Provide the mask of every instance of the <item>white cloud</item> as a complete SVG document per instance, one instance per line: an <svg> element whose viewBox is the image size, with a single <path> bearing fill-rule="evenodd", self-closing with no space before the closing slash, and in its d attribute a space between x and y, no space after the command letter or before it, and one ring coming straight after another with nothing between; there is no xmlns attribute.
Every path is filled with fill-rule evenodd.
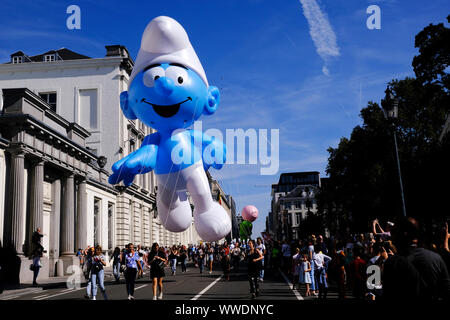
<svg viewBox="0 0 450 320"><path fill-rule="evenodd" d="M336 36L325 13L322 12L316 0L299 0L303 8L303 12L308 22L311 37L316 47L317 52L324 61L325 65L323 66L322 71L325 75L329 76L329 71L326 65L330 57L335 57L340 55L339 49L337 45Z"/></svg>

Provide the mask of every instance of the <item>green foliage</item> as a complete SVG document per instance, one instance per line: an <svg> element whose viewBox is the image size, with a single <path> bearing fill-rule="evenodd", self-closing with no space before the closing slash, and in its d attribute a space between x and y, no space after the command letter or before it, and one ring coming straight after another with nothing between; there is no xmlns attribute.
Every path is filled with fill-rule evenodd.
<svg viewBox="0 0 450 320"><path fill-rule="evenodd" d="M450 57L450 30L442 24L428 26L417 35L415 45L419 50L419 55L414 58L413 65L417 77L391 81L388 86L399 100L398 119L393 123L386 119L382 110L377 103L371 102L359 113L364 123L354 128L349 139L342 138L337 148L329 148L327 172L330 178L323 187L319 199L319 209L325 216L328 225L336 229L350 228L361 231L367 231L369 219L394 217L402 214L399 182L393 140L393 129L397 133L407 212L409 216L427 218L443 216L447 204L450 163L450 139L448 133L442 140L442 131L450 109L449 79L448 68Z"/></svg>

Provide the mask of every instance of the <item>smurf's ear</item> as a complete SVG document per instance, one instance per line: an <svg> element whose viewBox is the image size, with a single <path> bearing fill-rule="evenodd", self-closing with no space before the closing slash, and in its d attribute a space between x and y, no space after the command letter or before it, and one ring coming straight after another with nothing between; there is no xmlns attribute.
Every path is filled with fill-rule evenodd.
<svg viewBox="0 0 450 320"><path fill-rule="evenodd" d="M211 115L212 114L216 111L219 104L220 96L219 90L217 87L213 86L209 86L208 89L208 98L206 103L204 107L203 113L207 115Z"/></svg>
<svg viewBox="0 0 450 320"><path fill-rule="evenodd" d="M126 118L133 120L138 119L129 105L128 100L128 93L129 92L125 91L120 94L120 106L122 111Z"/></svg>

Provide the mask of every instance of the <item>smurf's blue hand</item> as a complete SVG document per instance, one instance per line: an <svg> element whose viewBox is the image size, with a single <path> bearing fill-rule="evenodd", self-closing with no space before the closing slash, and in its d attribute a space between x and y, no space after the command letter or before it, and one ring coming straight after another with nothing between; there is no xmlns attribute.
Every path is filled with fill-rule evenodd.
<svg viewBox="0 0 450 320"><path fill-rule="evenodd" d="M149 172L155 168L157 155L158 146L153 144L149 144L141 146L137 151L130 154L129 155L113 164L112 169L113 173L108 180L110 184L118 184L122 179L125 186L129 186L133 183L134 177L138 174L144 174Z"/></svg>
<svg viewBox="0 0 450 320"><path fill-rule="evenodd" d="M205 171L207 171L211 166L215 169L220 170L223 166L226 161L226 147L221 141L216 139L215 137L211 137L203 133L202 138L202 144L203 148L202 153L202 158Z"/></svg>

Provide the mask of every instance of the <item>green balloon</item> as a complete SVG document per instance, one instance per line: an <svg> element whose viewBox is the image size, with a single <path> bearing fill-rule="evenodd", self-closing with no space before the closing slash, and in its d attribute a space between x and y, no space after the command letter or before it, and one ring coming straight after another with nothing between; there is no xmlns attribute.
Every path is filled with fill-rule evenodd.
<svg viewBox="0 0 450 320"><path fill-rule="evenodd" d="M246 240L251 237L252 231L252 222L244 220L244 221L241 222L240 227L240 237L241 239Z"/></svg>

